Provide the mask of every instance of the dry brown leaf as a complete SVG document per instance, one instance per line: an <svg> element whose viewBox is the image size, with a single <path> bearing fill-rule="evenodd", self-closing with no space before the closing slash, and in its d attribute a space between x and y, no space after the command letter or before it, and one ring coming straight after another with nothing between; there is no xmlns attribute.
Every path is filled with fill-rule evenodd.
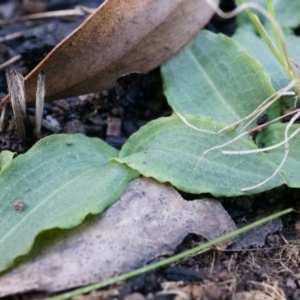
<svg viewBox="0 0 300 300"><path fill-rule="evenodd" d="M51 232L36 243L44 246L42 251L36 246L31 256L15 269L0 278L0 296L8 295L30 291L43 291L54 292L89 284L118 275L143 266L148 262L159 256L173 254L175 249L189 233L199 234L209 240L216 238L235 229L235 225L220 203L214 200L206 199L190 201L185 201L173 187L164 185L153 180L138 178L130 183L126 191L119 200L100 216L94 216L90 218L77 228L70 230Z"/></svg>
<svg viewBox="0 0 300 300"><path fill-rule="evenodd" d="M50 101L63 98L96 92L112 87L119 76L133 72L140 72L145 73L157 67L190 41L195 34L208 22L214 12L205 0L174 0L170 1L152 0L106 0L83 24L64 40L26 77L25 83L27 102L33 102L35 98L37 77L42 69L46 75L46 100Z"/></svg>

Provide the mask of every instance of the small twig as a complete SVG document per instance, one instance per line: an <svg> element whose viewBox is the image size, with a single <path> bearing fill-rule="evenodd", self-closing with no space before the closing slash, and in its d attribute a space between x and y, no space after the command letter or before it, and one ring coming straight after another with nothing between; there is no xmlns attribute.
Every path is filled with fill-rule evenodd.
<svg viewBox="0 0 300 300"><path fill-rule="evenodd" d="M24 31L20 31L18 32L13 33L3 36L4 37L0 37L0 42L2 42L18 38L23 36L24 35Z"/></svg>
<svg viewBox="0 0 300 300"><path fill-rule="evenodd" d="M32 14L28 15L10 19L0 20L0 25L4 25L12 23L24 21L28 20L32 20L46 18L58 17L75 16L81 16L92 13L97 9L93 9L83 6L78 5L80 6L77 6L73 9L54 11L47 12Z"/></svg>
<svg viewBox="0 0 300 300"><path fill-rule="evenodd" d="M5 103L3 107L2 108L0 119L0 132L3 132L5 125L5 119L7 112L8 103Z"/></svg>
<svg viewBox="0 0 300 300"><path fill-rule="evenodd" d="M26 114L26 104L25 95L24 80L23 76L19 73L13 70L7 70L6 75L8 86L11 96L11 101L14 114L14 117L19 138L24 141L26 138L26 125L25 125L27 117Z"/></svg>
<svg viewBox="0 0 300 300"><path fill-rule="evenodd" d="M17 55L13 57L1 64L0 65L0 70L7 68L7 67L16 62L20 60L21 59L21 55Z"/></svg>
<svg viewBox="0 0 300 300"><path fill-rule="evenodd" d="M195 166L194 171L198 168L200 163L202 160L207 154L208 153L214 150L216 150L224 147L234 142L239 139L243 136L249 133L247 132L243 132L243 133L239 135L225 143L218 145L204 151L203 153L199 158Z"/></svg>
<svg viewBox="0 0 300 300"><path fill-rule="evenodd" d="M264 152L268 151L273 150L283 145L297 135L300 131L300 126L298 129L294 131L291 135L282 141L281 142L269 147L261 148L253 150L249 150L233 151L222 151L223 154L236 155L252 154L255 153ZM300 111L298 111L298 113L292 118L288 124L293 120L299 118L300 114ZM264 123L263 125L265 125Z"/></svg>
<svg viewBox="0 0 300 300"><path fill-rule="evenodd" d="M269 103L273 103L281 97L287 95L291 95L288 91L290 89L295 86L299 82L296 80L294 80L291 82L286 86L280 90L276 92L270 96L265 100L251 113L247 116L225 127L221 129L218 133L220 133L229 129L229 128L233 128L238 126L239 125L243 122L253 117L255 118L265 110L268 106L265 106ZM292 95L294 95L295 95L294 91ZM250 123L254 120L252 120L248 123Z"/></svg>
<svg viewBox="0 0 300 300"><path fill-rule="evenodd" d="M268 182L277 175L277 174L281 169L285 162L288 156L289 152L289 143L288 132L290 128L294 123L300 115L300 109L297 114L293 116L287 125L285 129L284 136L286 143L285 141L284 148L285 150L283 158L281 162L271 176L266 179L258 184L254 186L246 188L243 188L242 191L248 191L259 187L267 183Z"/></svg>
<svg viewBox="0 0 300 300"><path fill-rule="evenodd" d="M211 131L198 128L187 121L187 120L181 113L176 111L176 112L173 113L176 114L186 125L195 130L200 132L212 134L218 134L218 132L215 132Z"/></svg>
<svg viewBox="0 0 300 300"><path fill-rule="evenodd" d="M36 102L35 121L35 137L38 141L39 137L41 128L42 119L43 115L44 102L45 94L45 77L44 72L41 71L38 76L37 88L36 97Z"/></svg>
<svg viewBox="0 0 300 300"><path fill-rule="evenodd" d="M200 158L198 160L196 165L194 169L195 170L197 169L201 161L207 153L213 150L217 150L218 149L226 146L234 142L242 137L247 134L249 134L252 132L262 129L271 124L284 118L289 115L294 115L292 114L300 113L300 109L293 111L281 116L274 119L264 124L256 126L256 127L251 129L251 130L244 132L240 134L236 137L229 141L225 143L211 148L204 151ZM223 154L232 154L230 153L226 153L231 151L222 151ZM258 151L256 150L246 150L249 151Z"/></svg>
<svg viewBox="0 0 300 300"><path fill-rule="evenodd" d="M195 166L194 171L198 168L201 161L210 151L216 150L224 147L236 141L247 134L250 134L251 132L259 130L264 128L268 125L280 120L290 115L293 115L300 111L300 109L298 109L285 114L274 119L264 124L260 125L257 126L247 131L240 134L231 140L227 142L213 147L209 149L205 150L199 158ZM187 121L187 120L181 113L177 112L175 112L182 121L189 127L197 131L205 133L214 134L218 134L223 133L224 129L229 130L227 129L232 128L233 124L222 129L217 132L210 131L201 129L196 127ZM275 94L268 98L269 99L279 94L279 96L272 100L272 103L276 101L277 99L283 95L293 95L296 93L292 92L286 92L287 89L291 88L293 82ZM260 114L265 110L259 110L259 108L264 108L260 105L255 111L256 113ZM253 116L253 112L251 114L245 118L242 120L248 119L250 115L252 116ZM251 151L253 150L248 150Z"/></svg>

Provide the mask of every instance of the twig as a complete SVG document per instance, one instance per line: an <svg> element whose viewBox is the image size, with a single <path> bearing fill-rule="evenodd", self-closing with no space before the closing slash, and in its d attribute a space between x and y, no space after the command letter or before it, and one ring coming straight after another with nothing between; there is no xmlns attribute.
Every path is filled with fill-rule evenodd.
<svg viewBox="0 0 300 300"><path fill-rule="evenodd" d="M196 127L187 121L185 117L179 112L178 113L177 111L173 113L175 114L188 126L197 131L205 133L214 134L218 134L218 132L214 132L212 131L201 129Z"/></svg>
<svg viewBox="0 0 300 300"><path fill-rule="evenodd" d="M6 75L9 90L11 94L11 101L18 135L21 140L26 140L26 127L25 125L27 116L26 115L26 104L25 95L24 80L23 76L19 73L13 70L7 70Z"/></svg>
<svg viewBox="0 0 300 300"><path fill-rule="evenodd" d="M276 169L272 175L262 182L254 186L246 188L243 188L242 191L248 191L259 187L265 184L275 177L280 170L284 164L288 156L289 152L289 143L288 132L290 128L294 123L300 115L300 109L297 114L293 116L287 125L285 129L284 136L286 143L285 141L284 148L285 150L283 158L281 162Z"/></svg>
<svg viewBox="0 0 300 300"><path fill-rule="evenodd" d="M7 111L8 103L5 103L2 109L0 119L0 132L3 132L5 124L3 123L5 123L5 119Z"/></svg>
<svg viewBox="0 0 300 300"><path fill-rule="evenodd" d="M35 137L38 141L39 137L41 128L42 119L43 115L44 102L45 92L45 77L44 72L41 71L38 76L37 88L36 97L36 102L35 121Z"/></svg>
<svg viewBox="0 0 300 300"><path fill-rule="evenodd" d="M24 21L28 20L32 20L46 18L58 17L75 16L75 15L80 16L93 13L96 9L92 9L84 6L79 5L72 9L46 12L33 14L28 15L16 18L1 20L0 21L0 25L4 25L12 23Z"/></svg>
<svg viewBox="0 0 300 300"><path fill-rule="evenodd" d="M0 37L0 42L2 42L18 38L24 35L24 31L21 31L13 33L3 36L4 37Z"/></svg>
<svg viewBox="0 0 300 300"><path fill-rule="evenodd" d="M17 55L13 57L6 61L0 65L0 70L3 69L7 68L7 67L16 62L20 60L21 59L21 55Z"/></svg>
<svg viewBox="0 0 300 300"><path fill-rule="evenodd" d="M266 105L268 103L273 103L281 97L285 95L289 95L291 94L287 91L290 89L295 86L299 82L296 79L291 82L286 86L280 90L276 92L270 96L265 100L251 113L247 116L225 127L221 129L218 133L225 131L230 128L235 127L236 127L242 123L242 122L247 120L252 117L255 116L255 118L267 108ZM248 122L251 123L252 121ZM295 95L295 93L292 94Z"/></svg>
<svg viewBox="0 0 300 300"><path fill-rule="evenodd" d="M255 153L264 152L268 151L273 150L283 145L297 135L300 131L300 127L292 133L287 139L285 139L282 141L281 142L269 147L261 148L253 150L232 151L222 151L223 154L236 155L252 154ZM298 111L298 112L290 121L290 123L292 119L296 117L296 119L299 118L300 115L300 111Z"/></svg>

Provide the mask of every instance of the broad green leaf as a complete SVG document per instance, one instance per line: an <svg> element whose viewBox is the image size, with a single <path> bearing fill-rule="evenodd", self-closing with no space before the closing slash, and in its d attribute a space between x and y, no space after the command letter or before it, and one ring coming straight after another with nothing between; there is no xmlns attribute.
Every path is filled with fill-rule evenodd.
<svg viewBox="0 0 300 300"><path fill-rule="evenodd" d="M53 228L71 228L81 223L88 214L96 214L101 212L117 200L122 194L131 179L138 174L134 171L119 164L108 162L110 157L116 156L118 152L99 139L89 138L79 134L73 135L60 134L48 137L40 141L25 154L19 156L1 173L0 180L0 272L12 265L15 258L25 254L30 250L35 238L41 232ZM24 204L24 208L21 212L13 208L14 201L20 201Z"/></svg>
<svg viewBox="0 0 300 300"><path fill-rule="evenodd" d="M235 156L222 154L221 149L211 151L204 157L199 166L195 169L198 160L204 151L233 139L236 135L236 130L229 130L221 134L215 134L200 132L187 126L175 115L167 118L161 118L151 122L142 128L129 139L120 152L116 162L125 163L145 176L152 177L161 182L169 182L180 190L191 193L210 193L216 196L232 196L246 194L240 190L255 185L264 180L272 174L276 168L276 164L266 158L266 154L262 153L250 155L241 155ZM198 128L216 132L225 125L208 117L194 115L186 117L189 122ZM249 137L245 137L230 145L222 148L228 150L257 149ZM270 189L283 183L283 179L279 174L269 183L251 193L258 192Z"/></svg>
<svg viewBox="0 0 300 300"><path fill-rule="evenodd" d="M300 175L299 171L300 167L300 157L299 153L300 143L300 134L297 134L294 138L290 140L289 145L290 150L286 161L280 171L284 176L286 184L290 187L300 187ZM284 133L287 123L277 123L270 125L258 135L257 139L257 143L262 145L266 147L271 146L280 142L284 140ZM277 165L281 164L284 154L284 145L278 148L269 152L267 156L269 160L273 162ZM290 136L295 130L299 128L299 123L291 127L288 134Z"/></svg>
<svg viewBox="0 0 300 300"><path fill-rule="evenodd" d="M272 0L272 3L275 11L276 19L279 23L282 26L294 28L298 27L300 25L300 21L299 17L300 13L300 0ZM239 24L240 23L250 22L249 21L249 20L245 13L241 13L238 17ZM265 8L266 8L266 0L246 0L242 2L253 2L258 4ZM258 15L260 19L264 22L266 20L258 11L253 9L253 12Z"/></svg>
<svg viewBox="0 0 300 300"><path fill-rule="evenodd" d="M292 35L288 35L287 37L286 35L286 42L288 50L289 55L299 66L300 64L300 40L299 36ZM299 68L295 68L299 76L300 76L300 72Z"/></svg>
<svg viewBox="0 0 300 300"><path fill-rule="evenodd" d="M233 38L246 48L247 52L261 63L271 78L272 84L276 91L284 87L289 84L289 80L283 67L276 58L272 52L266 44L254 31L253 27L244 26L240 26L237 30L233 36ZM287 48L290 56L295 62L300 62L300 39L292 34L288 34L285 36Z"/></svg>
<svg viewBox="0 0 300 300"><path fill-rule="evenodd" d="M4 150L5 151L0 152L0 173L6 169L11 163L14 155L16 153L14 153L10 151Z"/></svg>
<svg viewBox="0 0 300 300"><path fill-rule="evenodd" d="M193 41L186 47L162 66L162 74L164 85L164 91L169 103L173 110L188 114L197 114L210 116L215 120L230 124L246 116L254 110L264 100L275 92L271 84L270 78L260 63L246 52L245 48L232 39L220 34L217 35L207 31L201 31ZM271 118L279 115L279 107L275 106L269 113Z"/></svg>
<svg viewBox="0 0 300 300"><path fill-rule="evenodd" d="M238 28L233 37L237 41L246 48L247 52L261 63L271 78L273 86L276 91L282 88L287 85L289 81L284 69L272 52L269 48L261 38L257 36L252 27L242 26Z"/></svg>

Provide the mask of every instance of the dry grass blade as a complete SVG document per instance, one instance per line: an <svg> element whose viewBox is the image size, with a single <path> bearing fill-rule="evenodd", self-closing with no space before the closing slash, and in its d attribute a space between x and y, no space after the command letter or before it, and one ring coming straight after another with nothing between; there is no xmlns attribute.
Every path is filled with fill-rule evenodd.
<svg viewBox="0 0 300 300"><path fill-rule="evenodd" d="M2 132L4 128L4 125L6 117L8 104L7 102L2 108L0 119L0 132Z"/></svg>
<svg viewBox="0 0 300 300"><path fill-rule="evenodd" d="M0 70L4 69L16 62L20 60L21 59L21 55L17 54L19 55L17 55L6 61L0 65Z"/></svg>
<svg viewBox="0 0 300 300"><path fill-rule="evenodd" d="M18 135L21 140L26 140L26 127L25 125L27 117L26 114L26 104L25 93L24 80L23 76L19 73L13 70L6 70L6 77L8 85L8 88L11 94L11 101Z"/></svg>
<svg viewBox="0 0 300 300"><path fill-rule="evenodd" d="M23 21L40 19L47 18L59 17L76 16L80 16L93 13L96 10L83 6L79 5L72 9L68 9L56 11L44 12L27 15L21 17L8 19L0 20L0 25L4 25Z"/></svg>
<svg viewBox="0 0 300 300"><path fill-rule="evenodd" d="M36 139L38 139L40 134L42 118L43 114L44 103L45 93L45 75L42 71L39 73L37 85L36 99L36 103L35 122L35 135Z"/></svg>
<svg viewBox="0 0 300 300"><path fill-rule="evenodd" d="M267 183L268 182L277 175L277 174L281 169L285 162L288 156L289 152L289 141L288 132L290 128L300 116L300 111L297 111L299 112L295 114L289 122L285 129L284 136L285 141L284 148L285 150L283 158L281 162L271 176L262 182L254 186L246 188L243 188L242 191L248 191L259 187ZM299 130L296 131L299 132Z"/></svg>
<svg viewBox="0 0 300 300"><path fill-rule="evenodd" d="M184 116L184 115L179 112L174 112L174 114L175 114L189 127L197 131L205 133L214 134L218 134L218 132L215 132L211 131L198 128L187 121L187 120Z"/></svg>

